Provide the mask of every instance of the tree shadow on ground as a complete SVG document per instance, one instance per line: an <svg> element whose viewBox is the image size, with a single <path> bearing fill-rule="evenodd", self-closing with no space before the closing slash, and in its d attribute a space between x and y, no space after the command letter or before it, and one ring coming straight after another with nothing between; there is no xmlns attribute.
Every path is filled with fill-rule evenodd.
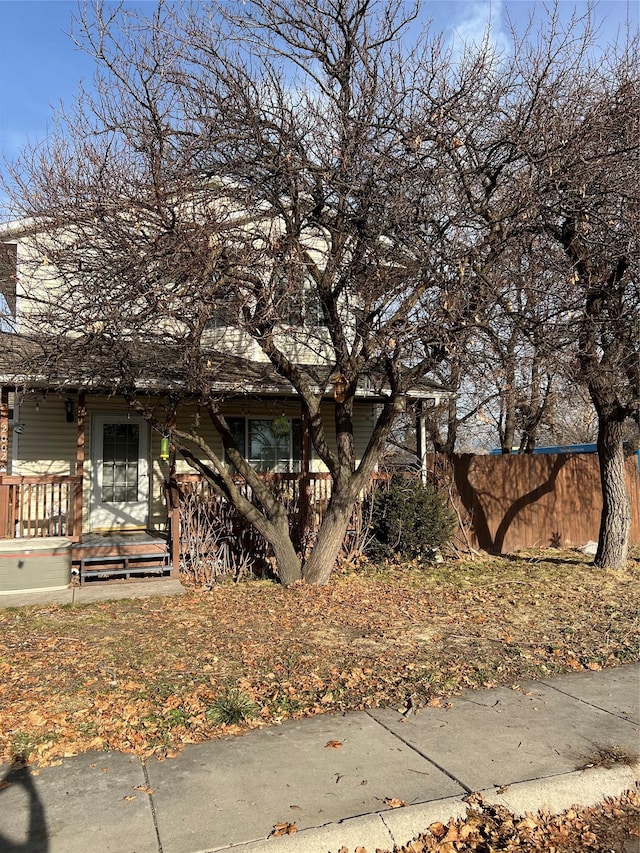
<svg viewBox="0 0 640 853"><path fill-rule="evenodd" d="M534 555L517 553L505 553L500 555L502 560L523 563L521 562L540 563L549 563L557 565L585 565L584 559L574 558L563 556L548 556L545 554Z"/></svg>

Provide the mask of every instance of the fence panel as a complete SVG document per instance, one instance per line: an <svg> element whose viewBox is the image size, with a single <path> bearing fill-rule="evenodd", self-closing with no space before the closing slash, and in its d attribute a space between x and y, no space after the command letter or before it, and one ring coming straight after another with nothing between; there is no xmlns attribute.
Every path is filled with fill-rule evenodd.
<svg viewBox="0 0 640 853"><path fill-rule="evenodd" d="M460 505L469 524L476 547L496 553L510 552L524 548L555 546L559 547L580 546L590 540L597 541L602 507L598 458L596 454L474 456L466 454L454 457L452 478ZM626 482L631 501L631 544L640 544L640 477L636 456L628 458L626 465Z"/></svg>

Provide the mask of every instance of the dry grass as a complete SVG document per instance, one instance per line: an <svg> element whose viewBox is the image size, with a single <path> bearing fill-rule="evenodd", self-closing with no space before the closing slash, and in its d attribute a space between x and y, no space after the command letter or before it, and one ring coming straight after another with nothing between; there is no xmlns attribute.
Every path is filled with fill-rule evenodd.
<svg viewBox="0 0 640 853"><path fill-rule="evenodd" d="M8 761L18 752L43 763L90 748L116 749L161 757L174 754L182 745L290 717L387 704L436 704L459 689L505 684L571 670L598 669L640 659L640 566L631 559L625 572L596 571L580 553L553 551L429 567L364 567L356 572L336 576L326 588L296 585L287 591L266 581L219 585L209 592L193 589L180 598L106 602L83 606L57 606L0 610L0 760ZM211 710L229 691L255 705L256 717L238 725L222 725Z"/></svg>

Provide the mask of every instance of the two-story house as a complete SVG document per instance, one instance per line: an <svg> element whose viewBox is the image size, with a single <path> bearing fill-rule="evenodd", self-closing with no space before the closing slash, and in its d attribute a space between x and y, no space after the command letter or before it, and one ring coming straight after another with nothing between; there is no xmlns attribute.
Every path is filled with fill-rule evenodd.
<svg viewBox="0 0 640 853"><path fill-rule="evenodd" d="M110 363L103 373L85 345L76 361L73 347L39 347L38 323L43 341L58 322L60 341L86 339L72 324L67 306L73 292L60 285L54 262L33 247L32 231L22 224L4 227L0 303L2 350L0 369L0 540L11 540L16 548L62 536L71 542L71 560L82 578L158 574L177 576L182 549L179 515L180 493L196 487L199 479L173 445L170 429L195 432L228 465L222 439L203 410L202 399L184 386L184 374L173 376L162 361L151 358L136 378L136 392L146 411L133 407L118 392L118 382L110 380L116 365L112 340L95 349ZM310 441L309 414L293 387L278 374L262 347L238 326L236 305L229 304L209 310L198 346L207 350L207 398L216 397L239 451L258 473L281 480L297 507L296 523L309 526L313 505L325 506L332 487L327 468ZM301 289L282 300L277 344L317 387L322 399L319 411L328 445L335 443L334 403L344 389L318 304ZM356 465L367 447L380 406L389 390L366 375L358 384L352 407L353 441ZM427 383L409 392L414 401L437 400L447 393ZM179 399L171 422L167 420L166 398ZM99 340L103 327L94 322L90 332ZM152 356L157 343L148 343Z"/></svg>

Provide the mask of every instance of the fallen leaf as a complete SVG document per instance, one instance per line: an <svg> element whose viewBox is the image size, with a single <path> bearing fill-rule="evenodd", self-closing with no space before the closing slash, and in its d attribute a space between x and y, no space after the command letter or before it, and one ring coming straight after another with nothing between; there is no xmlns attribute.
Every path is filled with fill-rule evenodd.
<svg viewBox="0 0 640 853"><path fill-rule="evenodd" d="M538 822L534 816L528 813L521 821L516 824L516 828L519 830L526 829L534 829L538 826Z"/></svg>
<svg viewBox="0 0 640 853"><path fill-rule="evenodd" d="M286 835L291 835L298 831L295 823L291 823L285 821L275 825L271 836L280 837Z"/></svg>
<svg viewBox="0 0 640 853"><path fill-rule="evenodd" d="M394 809L404 807L406 806L406 802L398 798L384 798L383 802L390 807Z"/></svg>
<svg viewBox="0 0 640 853"><path fill-rule="evenodd" d="M342 747L343 743L339 741L335 740L330 740L325 744L325 748L332 748L337 749Z"/></svg>
<svg viewBox="0 0 640 853"><path fill-rule="evenodd" d="M428 826L428 830L435 838L440 838L445 835L446 828L442 822L435 822Z"/></svg>
<svg viewBox="0 0 640 853"><path fill-rule="evenodd" d="M460 840L460 833L458 829L455 824L451 824L448 829L445 837L443 842L452 842Z"/></svg>

